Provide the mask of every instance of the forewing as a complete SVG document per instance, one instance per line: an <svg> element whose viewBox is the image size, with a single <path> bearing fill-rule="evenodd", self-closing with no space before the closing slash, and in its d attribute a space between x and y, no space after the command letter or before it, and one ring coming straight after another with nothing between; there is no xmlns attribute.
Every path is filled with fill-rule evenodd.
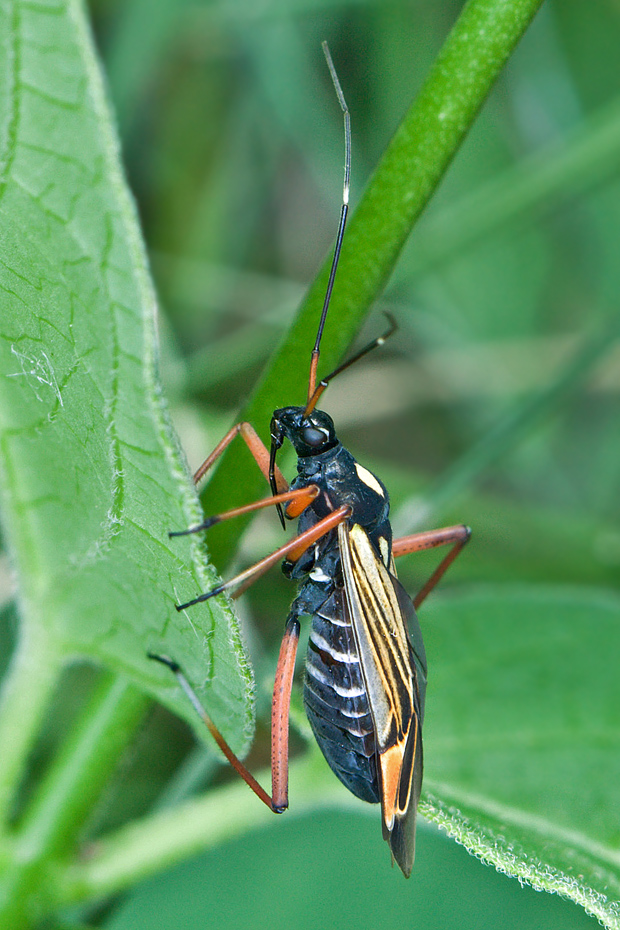
<svg viewBox="0 0 620 930"><path fill-rule="evenodd" d="M347 606L353 626L375 729L380 778L384 838L389 842L393 855L405 875L409 875L413 864L415 845L415 821L422 780L422 747L421 732L423 693L426 676L425 655L414 656L407 631L408 616L414 617L413 605L397 580L393 578L377 554L361 525L341 524L338 529Z"/></svg>

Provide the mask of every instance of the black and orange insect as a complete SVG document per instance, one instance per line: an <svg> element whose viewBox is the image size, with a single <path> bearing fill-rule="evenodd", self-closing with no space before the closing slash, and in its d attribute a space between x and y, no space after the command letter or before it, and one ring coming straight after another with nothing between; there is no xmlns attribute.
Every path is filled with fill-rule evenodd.
<svg viewBox="0 0 620 930"><path fill-rule="evenodd" d="M331 417L315 406L331 379L382 343L397 328L390 318L390 329L316 384L320 344L335 278L347 218L351 153L349 112L326 44L323 48L345 120L345 175L342 207L329 280L311 360L306 404L276 409L271 420L271 448L267 449L249 423L235 424L193 477L197 483L236 436L241 435L270 485L273 496L213 517L174 536L205 530L217 522L275 504L284 527L286 519L299 519L298 534L282 547L232 579L176 608L182 611L232 588L243 589L283 557L284 574L299 583L299 591L289 611L277 666L272 705L272 792L269 796L226 743L177 664L165 656L151 656L170 667L230 763L271 810L282 813L288 806L288 725L290 697L302 615L309 615L312 625L305 668L304 705L317 742L334 773L354 795L369 803L381 803L383 834L398 865L408 877L414 861L416 812L422 784L422 728L427 675L426 656L416 611L469 539L470 530L462 525L418 533L393 541L389 517L389 497L382 482L354 459L338 440ZM397 580L394 559L405 554L446 545L452 547L413 601ZM289 487L276 463L276 455L286 438L297 453L297 476Z"/></svg>

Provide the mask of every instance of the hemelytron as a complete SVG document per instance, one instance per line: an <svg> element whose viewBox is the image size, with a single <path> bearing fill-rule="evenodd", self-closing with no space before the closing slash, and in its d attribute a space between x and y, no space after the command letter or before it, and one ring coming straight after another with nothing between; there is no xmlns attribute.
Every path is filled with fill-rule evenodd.
<svg viewBox="0 0 620 930"><path fill-rule="evenodd" d="M225 583L176 608L182 611L234 587L245 587L282 558L284 573L300 585L287 619L276 672L272 705L272 792L270 796L234 754L201 704L177 663L166 657L152 655L172 670L228 760L266 805L276 813L288 807L288 714L301 617L311 617L304 686L304 704L315 737L333 772L354 795L370 803L381 803L383 835L404 875L409 876L414 860L416 812L422 784L422 729L427 675L426 657L416 611L469 539L470 530L462 525L418 533L393 541L389 517L389 496L381 480L354 459L338 440L332 418L316 406L329 381L391 336L397 326L390 317L390 329L316 384L320 345L339 259L348 211L351 146L349 112L326 43L324 52L345 121L345 170L342 206L329 279L311 359L306 403L275 410L271 422L271 444L268 450L249 423L238 423L229 431L193 477L199 481L235 437L241 435L269 483L272 496L213 517L181 533L199 532L222 520L274 505L284 527L286 519L299 519L297 535L273 553ZM394 559L402 555L445 545L452 547L419 593L412 600L397 579ZM297 453L297 475L289 486L276 464L277 454L286 439Z"/></svg>

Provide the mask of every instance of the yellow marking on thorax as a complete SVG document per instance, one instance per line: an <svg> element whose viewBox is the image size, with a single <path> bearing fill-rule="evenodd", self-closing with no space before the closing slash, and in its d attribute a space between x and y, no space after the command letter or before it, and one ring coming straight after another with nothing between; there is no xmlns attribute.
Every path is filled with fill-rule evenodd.
<svg viewBox="0 0 620 930"><path fill-rule="evenodd" d="M361 465L359 463L355 463L356 472L361 481L383 498L385 494L384 490L379 483L373 474Z"/></svg>

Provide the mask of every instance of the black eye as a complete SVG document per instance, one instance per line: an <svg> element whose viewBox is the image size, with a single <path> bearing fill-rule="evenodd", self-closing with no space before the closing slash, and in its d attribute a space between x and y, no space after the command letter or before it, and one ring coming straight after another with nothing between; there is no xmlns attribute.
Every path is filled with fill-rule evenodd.
<svg viewBox="0 0 620 930"><path fill-rule="evenodd" d="M323 444L327 438L325 432L314 427L304 427L302 431L302 438L305 444L311 447L317 447Z"/></svg>

